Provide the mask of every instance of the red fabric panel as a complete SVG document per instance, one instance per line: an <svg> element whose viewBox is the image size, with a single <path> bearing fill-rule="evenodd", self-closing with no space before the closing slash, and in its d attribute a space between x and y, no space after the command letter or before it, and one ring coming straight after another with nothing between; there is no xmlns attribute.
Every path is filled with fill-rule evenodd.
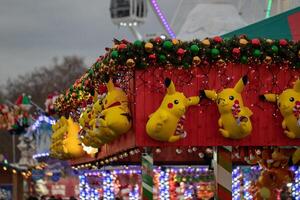
<svg viewBox="0 0 300 200"><path fill-rule="evenodd" d="M145 71L136 71L135 79L136 83L136 113L134 122L135 128L136 142L137 146L216 146L221 145L238 146L289 145L300 145L300 139L292 140L285 136L281 127L282 118L275 104L259 101L259 95L268 92L274 92L279 93L287 87L291 87L292 84L299 75L299 70L291 69L286 66L276 66L252 65L228 64L225 68L221 66L211 66L195 68L191 72L183 69L172 69L166 70L162 68L152 68ZM163 83L165 77L170 77L175 83L177 91L183 91L187 97L190 96L198 95L200 89L215 89L219 91L225 87L232 87L242 76L247 74L250 82L242 93L244 104L252 110L254 114L251 118L253 127L252 135L240 140L233 140L224 138L219 134L217 122L219 115L216 104L207 100L203 100L200 106L190 107L186 115L186 120L184 126L188 134L186 138L174 143L166 143L153 140L146 134L145 128L148 116L158 108L165 94L165 90ZM279 67L283 68L280 71ZM277 115L273 116L274 112Z"/></svg>
<svg viewBox="0 0 300 200"><path fill-rule="evenodd" d="M298 12L289 16L288 17L288 21L291 33L293 40L298 41L296 40L300 40L300 12Z"/></svg>

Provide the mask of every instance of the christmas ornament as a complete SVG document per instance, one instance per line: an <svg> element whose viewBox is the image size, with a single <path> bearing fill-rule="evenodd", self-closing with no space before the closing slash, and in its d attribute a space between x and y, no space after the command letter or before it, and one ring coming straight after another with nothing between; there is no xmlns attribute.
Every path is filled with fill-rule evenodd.
<svg viewBox="0 0 300 200"><path fill-rule="evenodd" d="M232 52L234 56L240 56L240 49L238 48L233 48Z"/></svg>
<svg viewBox="0 0 300 200"><path fill-rule="evenodd" d="M288 44L286 40L284 39L280 39L279 41L279 45L282 46L286 46Z"/></svg>
<svg viewBox="0 0 300 200"><path fill-rule="evenodd" d="M246 39L242 38L239 40L240 45L243 47L247 45L248 43L248 41Z"/></svg>
<svg viewBox="0 0 300 200"><path fill-rule="evenodd" d="M193 59L193 65L197 65L196 66L200 64L201 62L201 60L199 56L194 56Z"/></svg>
<svg viewBox="0 0 300 200"><path fill-rule="evenodd" d="M123 43L121 43L122 44L119 44L118 48L119 50L123 50L128 47L127 46L127 45Z"/></svg>
<svg viewBox="0 0 300 200"><path fill-rule="evenodd" d="M199 50L200 50L198 46L199 45L195 45L195 44L191 46L190 49L193 54L198 54Z"/></svg>
<svg viewBox="0 0 300 200"><path fill-rule="evenodd" d="M300 49L298 52L298 58L300 58Z"/></svg>
<svg viewBox="0 0 300 200"><path fill-rule="evenodd" d="M159 56L159 61L163 63L164 62L166 61L166 56L162 54L160 55Z"/></svg>
<svg viewBox="0 0 300 200"><path fill-rule="evenodd" d="M210 42L209 39L205 39L200 42L206 47L209 47L210 46Z"/></svg>
<svg viewBox="0 0 300 200"><path fill-rule="evenodd" d="M177 39L172 39L172 43L175 45L178 45L179 44L179 40Z"/></svg>
<svg viewBox="0 0 300 200"><path fill-rule="evenodd" d="M119 54L118 51L114 50L111 52L111 57L114 59L118 58Z"/></svg>
<svg viewBox="0 0 300 200"><path fill-rule="evenodd" d="M156 55L154 54L150 54L149 57L151 60L156 60Z"/></svg>
<svg viewBox="0 0 300 200"><path fill-rule="evenodd" d="M250 119L253 113L249 108L244 106L243 101L241 94L245 86L248 82L248 76L243 76L237 83L234 88L228 88L224 89L219 93L217 93L213 90L205 90L201 91L201 97L205 97L217 102L219 112L221 116L218 122L220 128L219 129L220 132L224 137L234 139L240 139L245 137L251 133L252 129L252 125Z"/></svg>
<svg viewBox="0 0 300 200"><path fill-rule="evenodd" d="M257 46L261 45L260 44L260 40L255 38L256 39L252 39L251 41L252 45Z"/></svg>
<svg viewBox="0 0 300 200"><path fill-rule="evenodd" d="M277 104L280 111L283 117L282 128L284 129L284 133L290 138L292 139L296 138L300 138L300 80L297 80L295 83L293 88L290 88L285 90L280 94L279 95L270 93L262 95L261 98L270 102L273 102Z"/></svg>
<svg viewBox="0 0 300 200"><path fill-rule="evenodd" d="M181 48L179 48L176 53L177 53L178 56L183 56L185 52L185 50Z"/></svg>
<svg viewBox="0 0 300 200"><path fill-rule="evenodd" d="M253 56L257 58L259 58L261 55L261 51L257 49L255 49L253 53Z"/></svg>
<svg viewBox="0 0 300 200"><path fill-rule="evenodd" d="M266 56L264 60L265 63L267 64L271 64L272 62L272 57L268 56Z"/></svg>
<svg viewBox="0 0 300 200"><path fill-rule="evenodd" d="M248 60L247 56L242 56L241 59L241 63L243 64L247 64Z"/></svg>
<svg viewBox="0 0 300 200"><path fill-rule="evenodd" d="M211 56L214 58L218 57L220 53L220 52L217 48L213 48L211 51Z"/></svg>
<svg viewBox="0 0 300 200"><path fill-rule="evenodd" d="M153 47L153 44L149 42L148 41L145 45L145 49L147 53L148 51L148 53L152 51Z"/></svg>
<svg viewBox="0 0 300 200"><path fill-rule="evenodd" d="M131 68L133 68L135 65L135 61L133 59L129 59L126 61L126 65Z"/></svg>
<svg viewBox="0 0 300 200"><path fill-rule="evenodd" d="M269 44L273 44L273 40L271 39L266 39L266 42Z"/></svg>
<svg viewBox="0 0 300 200"><path fill-rule="evenodd" d="M163 44L163 48L167 50L171 50L173 46L173 43L170 41L164 41Z"/></svg>
<svg viewBox="0 0 300 200"><path fill-rule="evenodd" d="M165 81L165 85L167 89L167 93L164 98L159 108L153 113L149 117L149 119L146 125L146 132L152 139L160 141L171 142L175 142L182 138L186 138L186 131L184 130L183 123L185 119L184 115L189 106L197 105L201 99L197 96L186 98L184 94L177 91L174 84L172 80L166 77Z"/></svg>
<svg viewBox="0 0 300 200"><path fill-rule="evenodd" d="M278 53L278 47L275 45L274 44L271 48L273 53L276 54Z"/></svg>
<svg viewBox="0 0 300 200"><path fill-rule="evenodd" d="M158 44L162 42L162 39L160 37L156 37L155 40L156 43Z"/></svg>
<svg viewBox="0 0 300 200"><path fill-rule="evenodd" d="M137 40L134 42L134 46L138 47L138 48L142 47L142 43L143 44L141 40Z"/></svg>
<svg viewBox="0 0 300 200"><path fill-rule="evenodd" d="M213 41L217 43L220 43L224 40L219 36L215 36L213 39Z"/></svg>

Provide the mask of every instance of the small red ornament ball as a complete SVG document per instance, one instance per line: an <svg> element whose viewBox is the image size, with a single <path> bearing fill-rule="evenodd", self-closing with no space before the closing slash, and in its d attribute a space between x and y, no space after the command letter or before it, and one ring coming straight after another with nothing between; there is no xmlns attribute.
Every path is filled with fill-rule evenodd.
<svg viewBox="0 0 300 200"><path fill-rule="evenodd" d="M180 48L177 50L177 55L181 56L184 55L185 51L184 49Z"/></svg>
<svg viewBox="0 0 300 200"><path fill-rule="evenodd" d="M280 38L279 43L281 46L286 46L288 44L286 40L285 39L281 39Z"/></svg>
<svg viewBox="0 0 300 200"><path fill-rule="evenodd" d="M254 39L252 39L251 42L253 45L258 46L260 45L260 40L256 38Z"/></svg>
<svg viewBox="0 0 300 200"><path fill-rule="evenodd" d="M118 45L118 49L121 50L125 49L127 46L126 44L122 43Z"/></svg>
<svg viewBox="0 0 300 200"><path fill-rule="evenodd" d="M220 43L224 40L219 36L215 36L213 39L213 41L217 43Z"/></svg>
<svg viewBox="0 0 300 200"><path fill-rule="evenodd" d="M156 55L154 54L150 54L149 57L151 60L155 60L156 59Z"/></svg>
<svg viewBox="0 0 300 200"><path fill-rule="evenodd" d="M232 53L235 55L240 55L240 49L238 48L233 48Z"/></svg>
<svg viewBox="0 0 300 200"><path fill-rule="evenodd" d="M162 41L163 40L159 37L156 37L155 40L156 43L161 43Z"/></svg>

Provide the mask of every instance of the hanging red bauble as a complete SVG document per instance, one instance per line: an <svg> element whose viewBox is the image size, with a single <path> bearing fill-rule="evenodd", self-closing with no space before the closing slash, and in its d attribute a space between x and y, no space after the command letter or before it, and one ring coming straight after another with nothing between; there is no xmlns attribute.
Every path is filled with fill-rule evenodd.
<svg viewBox="0 0 300 200"><path fill-rule="evenodd" d="M239 56L240 54L240 49L238 48L233 48L232 52L235 56Z"/></svg>
<svg viewBox="0 0 300 200"><path fill-rule="evenodd" d="M281 39L280 38L279 43L281 46L286 46L288 44L286 40L285 39Z"/></svg>
<svg viewBox="0 0 300 200"><path fill-rule="evenodd" d="M162 41L163 40L159 37L156 37L155 40L156 43L161 43Z"/></svg>
<svg viewBox="0 0 300 200"><path fill-rule="evenodd" d="M217 43L220 43L224 40L219 36L215 36L213 39L213 41Z"/></svg>
<svg viewBox="0 0 300 200"><path fill-rule="evenodd" d="M251 40L252 45L259 46L260 44L260 40L256 38Z"/></svg>
<svg viewBox="0 0 300 200"><path fill-rule="evenodd" d="M156 54L150 54L149 57L151 60L155 60L156 58Z"/></svg>
<svg viewBox="0 0 300 200"><path fill-rule="evenodd" d="M126 44L122 43L118 45L118 49L121 50L125 49L127 46Z"/></svg>
<svg viewBox="0 0 300 200"><path fill-rule="evenodd" d="M180 47L177 51L177 55L179 56L183 56L185 52L185 50L181 48Z"/></svg>

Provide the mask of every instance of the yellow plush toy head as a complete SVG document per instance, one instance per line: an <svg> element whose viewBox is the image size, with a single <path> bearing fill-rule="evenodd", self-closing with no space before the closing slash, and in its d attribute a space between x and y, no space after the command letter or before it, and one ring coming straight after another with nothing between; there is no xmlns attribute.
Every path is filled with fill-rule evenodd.
<svg viewBox="0 0 300 200"><path fill-rule="evenodd" d="M105 98L103 100L104 109L110 108L110 107L118 105L128 105L128 101L126 93L120 88L114 86L112 79L109 79L109 80L106 85L107 89L107 94Z"/></svg>
<svg viewBox="0 0 300 200"><path fill-rule="evenodd" d="M216 101L220 113L232 112L232 107L233 107L235 103L237 103L241 106L243 106L243 100L241 94L245 86L248 82L248 78L247 76L243 76L236 84L234 87L235 88L228 88L224 89L219 93L217 94L215 91L211 90L205 90L205 94L202 95L204 95L208 98L212 100Z"/></svg>
<svg viewBox="0 0 300 200"><path fill-rule="evenodd" d="M186 98L184 94L180 92L177 92L174 84L172 80L168 78L166 78L165 81L165 85L167 89L167 92L161 104L160 108L163 109L167 110L171 113L179 118L185 113L187 108L192 105L197 105L199 101L199 98L198 101L194 98Z"/></svg>
<svg viewBox="0 0 300 200"><path fill-rule="evenodd" d="M300 104L300 80L297 80L295 83L293 88L284 90L280 95L275 94L271 94L269 93L262 96L261 97L267 101L277 103L278 108L279 108L282 115L284 116L288 115L293 114L293 110L296 105Z"/></svg>

